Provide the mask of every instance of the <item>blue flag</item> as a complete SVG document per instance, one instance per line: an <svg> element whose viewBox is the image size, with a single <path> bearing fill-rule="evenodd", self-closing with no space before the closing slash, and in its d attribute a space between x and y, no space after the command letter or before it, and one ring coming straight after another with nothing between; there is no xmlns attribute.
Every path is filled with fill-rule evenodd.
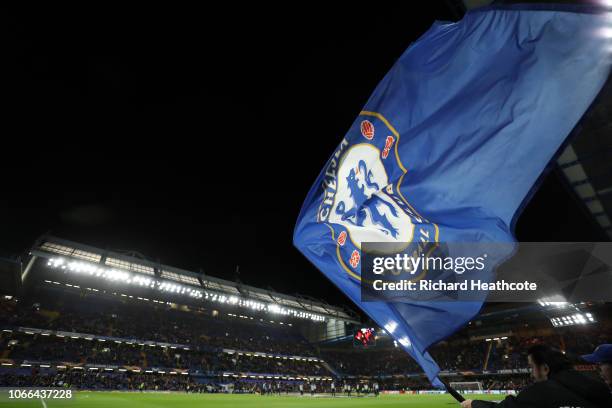
<svg viewBox="0 0 612 408"><path fill-rule="evenodd" d="M534 8L525 5L482 8L469 12L458 23L436 23L417 41L406 50L377 87L325 166L308 194L299 216L294 234L294 245L374 321L387 332L418 362L434 385L441 386L438 376L439 368L427 351L430 346L451 335L479 312L483 302L362 302L360 295L361 243L366 242L412 243L463 242L514 242L513 225L520 208L527 200L539 177L598 93L608 76L610 67L607 20L605 16L583 8Z"/></svg>

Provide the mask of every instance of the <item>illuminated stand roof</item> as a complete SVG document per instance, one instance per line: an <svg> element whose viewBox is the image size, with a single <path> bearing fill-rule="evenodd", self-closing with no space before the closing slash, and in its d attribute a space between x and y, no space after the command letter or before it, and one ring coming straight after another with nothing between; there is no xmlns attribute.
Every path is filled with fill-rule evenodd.
<svg viewBox="0 0 612 408"><path fill-rule="evenodd" d="M164 292L183 295L195 299L237 306L253 310L260 311L318 322L324 322L331 319L348 323L359 323L359 319L353 312L312 299L287 295L205 275L150 261L138 257L93 247L51 236L44 236L37 241L30 251L32 258L30 264L37 258L47 259L47 267L98 279L154 289ZM29 273L29 268L25 268L24 277Z"/></svg>

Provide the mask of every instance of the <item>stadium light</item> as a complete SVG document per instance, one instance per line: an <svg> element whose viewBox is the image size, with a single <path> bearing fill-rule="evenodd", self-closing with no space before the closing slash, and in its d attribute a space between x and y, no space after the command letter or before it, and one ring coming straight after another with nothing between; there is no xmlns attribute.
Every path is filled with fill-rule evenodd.
<svg viewBox="0 0 612 408"><path fill-rule="evenodd" d="M549 307L564 308L568 306L569 304L562 295L557 295L555 296L547 297L539 299L538 298L538 303L543 307Z"/></svg>
<svg viewBox="0 0 612 408"><path fill-rule="evenodd" d="M266 303L241 298L235 295L229 296L199 289L190 285L185 285L112 268L101 267L84 261L68 261L61 257L48 259L47 266L55 269L60 268L76 274L94 277L116 283L122 283L147 288L156 289L161 292L183 295L196 299L202 299L223 304L235 305L257 311L265 311L272 314L281 315L321 322L326 321L325 317L314 313L284 307L276 303ZM58 285L61 283L54 281L44 281ZM139 300L149 301L149 299L138 297ZM91 291L99 292L93 288L85 288ZM76 284L71 286L79 288Z"/></svg>
<svg viewBox="0 0 612 408"><path fill-rule="evenodd" d="M553 327L560 327L578 325L584 325L588 324L595 323L595 317L590 313L584 313L586 314L578 313L574 313L576 314L556 317L551 318L550 320Z"/></svg>

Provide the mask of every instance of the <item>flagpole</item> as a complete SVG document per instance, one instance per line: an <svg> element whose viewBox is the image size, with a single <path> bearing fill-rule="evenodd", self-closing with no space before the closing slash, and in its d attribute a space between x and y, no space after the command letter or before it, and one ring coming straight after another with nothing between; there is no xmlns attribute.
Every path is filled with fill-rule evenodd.
<svg viewBox="0 0 612 408"><path fill-rule="evenodd" d="M438 377L440 381L444 386L448 393L452 395L458 402L462 403L461 402L465 401L465 398L454 389L444 380Z"/></svg>

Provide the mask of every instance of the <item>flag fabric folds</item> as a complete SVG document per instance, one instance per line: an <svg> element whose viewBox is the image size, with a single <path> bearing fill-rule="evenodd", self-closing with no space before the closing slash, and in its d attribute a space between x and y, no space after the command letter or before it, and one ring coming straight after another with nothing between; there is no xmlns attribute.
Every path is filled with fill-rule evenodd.
<svg viewBox="0 0 612 408"><path fill-rule="evenodd" d="M451 335L479 312L483 302L418 302L412 303L362 302L360 298L361 242L417 243L456 242L514 242L513 227L514 219L548 164L594 99L608 77L610 64L606 26L611 24L606 15L577 7L531 9L527 6L506 6L479 9L469 12L458 23L436 23L406 50L379 84L323 169L305 199L294 231L294 244L311 262L406 350L421 366L434 385L440 386L438 366L427 351L430 346Z"/></svg>

